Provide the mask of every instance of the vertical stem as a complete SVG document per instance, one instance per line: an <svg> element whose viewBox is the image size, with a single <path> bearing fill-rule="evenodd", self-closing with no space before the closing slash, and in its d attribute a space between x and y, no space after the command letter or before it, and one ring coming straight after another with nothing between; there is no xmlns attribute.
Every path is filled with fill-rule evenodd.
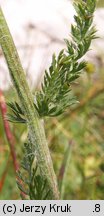
<svg viewBox="0 0 104 216"><path fill-rule="evenodd" d="M65 188L65 184L67 173L69 167L69 163L71 158L72 151L73 141L71 140L68 144L68 146L66 150L62 164L60 169L59 176L58 177L60 185L59 183L60 188L61 198L62 199L64 199Z"/></svg>
<svg viewBox="0 0 104 216"><path fill-rule="evenodd" d="M16 175L16 173L19 169L19 164L18 164L15 150L14 143L15 145L15 140L14 136L11 131L9 123L6 118L7 112L7 108L4 96L2 91L0 88L0 106L3 122L4 124L5 134L7 138L10 149L11 154L13 162L14 169L15 173ZM2 178L0 182L0 192L2 189L2 187L4 183L7 171L8 171L8 167L9 159L8 160L7 165L2 176ZM25 198L25 194L22 192L20 193L23 198ZM21 184L22 184L21 180L17 178L18 182Z"/></svg>
<svg viewBox="0 0 104 216"><path fill-rule="evenodd" d="M4 171L0 180L0 192L1 194L5 181L8 170L9 160L9 158L8 158L5 169L4 170Z"/></svg>
<svg viewBox="0 0 104 216"><path fill-rule="evenodd" d="M11 131L9 123L6 118L7 110L7 109L4 96L0 88L0 107L2 115L2 117L4 125L5 132L10 148L11 154L13 161L13 162L15 173L18 169L18 165L15 151L14 146L15 140L13 135Z"/></svg>
<svg viewBox="0 0 104 216"><path fill-rule="evenodd" d="M50 199L59 199L59 194L57 186L56 176L54 172L52 161L50 155L50 154L47 143L43 126L40 121L39 116L37 112L34 107L33 98L27 82L25 76L18 54L11 35L6 22L1 7L0 9L0 43L9 69L11 77L18 94L19 99L24 111L25 116L27 120L27 124L33 145L35 145L35 149L36 151L38 164L40 168L42 176L47 179L48 184L51 196Z"/></svg>

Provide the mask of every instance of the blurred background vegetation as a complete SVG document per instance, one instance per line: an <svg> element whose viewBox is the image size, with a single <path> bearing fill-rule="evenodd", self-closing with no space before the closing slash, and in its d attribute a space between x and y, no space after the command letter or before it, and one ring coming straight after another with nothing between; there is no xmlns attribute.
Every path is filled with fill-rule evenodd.
<svg viewBox="0 0 104 216"><path fill-rule="evenodd" d="M98 4L97 2L98 7L104 7L104 1L102 0L98 0Z"/></svg>
<svg viewBox="0 0 104 216"><path fill-rule="evenodd" d="M102 0L97 0L97 6L100 7L104 7L104 1ZM79 0L74 0L77 1L81 1ZM72 1L73 0L71 0L71 1Z"/></svg>
<svg viewBox="0 0 104 216"><path fill-rule="evenodd" d="M46 118L44 123L45 125L46 133L54 165L55 171L57 175L60 190L61 190L63 199L86 199L104 199L104 131L104 57L102 53L97 55L94 62L89 62L84 72L80 78L77 83L73 84L73 92L77 97L79 102L75 107L75 105L64 114L57 118ZM5 132L2 116L0 111L0 199L20 199L20 197L16 183L15 177L15 173L8 143ZM26 139L27 135L27 131L24 125L12 124L10 122L11 131L15 139L14 143L17 156L17 159L19 163L23 155L23 145ZM15 101L17 96L13 87L8 90L3 92L6 102L11 101ZM104 4L103 0L98 2L98 6L103 8Z"/></svg>

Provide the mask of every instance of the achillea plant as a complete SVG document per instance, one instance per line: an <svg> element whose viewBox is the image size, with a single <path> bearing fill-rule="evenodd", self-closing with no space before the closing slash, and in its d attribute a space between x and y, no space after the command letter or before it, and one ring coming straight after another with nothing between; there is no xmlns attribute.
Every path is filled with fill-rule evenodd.
<svg viewBox="0 0 104 216"><path fill-rule="evenodd" d="M15 46L11 35L4 17L2 10L0 8L0 43L10 72L11 78L16 89L19 99L19 103L16 102L8 104L12 110L14 114L8 116L9 121L26 124L28 128L28 134L27 143L25 143L25 154L22 163L22 168L17 175L21 179L22 183L17 182L20 190L25 194L27 199L60 199L60 196L57 183L56 176L54 172L53 166L50 154L45 135L44 128L41 122L41 118L48 116L50 117L57 116L63 113L68 107L77 102L76 99L71 96L71 85L80 75L82 71L86 66L86 62L81 60L81 59L89 49L92 39L94 39L96 30L92 25L93 19L93 14L95 10L95 6L96 0L87 0L85 1L80 1L80 3L74 3L76 14L74 17L75 23L71 27L71 41L65 38L66 49L60 51L60 52L57 58L54 53L52 59L52 63L48 71L45 71L44 79L41 90L33 96L27 83L25 75Z"/></svg>

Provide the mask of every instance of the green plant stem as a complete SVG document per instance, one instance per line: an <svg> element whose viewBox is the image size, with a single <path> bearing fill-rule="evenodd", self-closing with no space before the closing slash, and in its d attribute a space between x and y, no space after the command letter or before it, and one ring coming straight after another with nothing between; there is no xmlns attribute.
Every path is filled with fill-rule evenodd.
<svg viewBox="0 0 104 216"><path fill-rule="evenodd" d="M67 175L69 166L72 153L73 141L71 140L68 144L68 146L65 153L61 168L59 174L58 179L59 177L60 187L60 192L61 196L60 194L62 201L64 198L65 191L66 179Z"/></svg>
<svg viewBox="0 0 104 216"><path fill-rule="evenodd" d="M6 22L1 7L0 10L0 43L9 69L11 77L19 97L21 105L23 108L25 117L26 117L28 129L29 129L29 134L32 142L35 147L35 149L37 157L37 161L41 171L41 175L45 178L47 179L48 184L50 192L50 199L59 199L59 192L58 192L56 176L54 172L53 166L45 135L44 128L42 124L38 114L34 107L32 94L30 90L27 82L25 76L18 54L11 35Z"/></svg>

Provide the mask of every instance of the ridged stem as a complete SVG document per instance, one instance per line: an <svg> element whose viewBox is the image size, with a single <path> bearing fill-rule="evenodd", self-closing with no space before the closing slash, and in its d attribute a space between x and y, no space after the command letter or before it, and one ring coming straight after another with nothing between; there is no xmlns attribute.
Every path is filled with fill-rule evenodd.
<svg viewBox="0 0 104 216"><path fill-rule="evenodd" d="M35 145L35 149L37 157L37 161L41 171L41 175L45 178L47 179L48 184L51 196L50 195L50 199L59 199L59 192L58 192L56 176L54 172L53 166L45 135L44 128L42 124L38 114L34 107L32 94L27 83L24 71L19 58L16 48L11 35L4 16L1 7L0 9L0 44L2 48L5 57L9 70L12 80L18 94L19 99L24 111L25 116L27 121L27 124L33 145Z"/></svg>

